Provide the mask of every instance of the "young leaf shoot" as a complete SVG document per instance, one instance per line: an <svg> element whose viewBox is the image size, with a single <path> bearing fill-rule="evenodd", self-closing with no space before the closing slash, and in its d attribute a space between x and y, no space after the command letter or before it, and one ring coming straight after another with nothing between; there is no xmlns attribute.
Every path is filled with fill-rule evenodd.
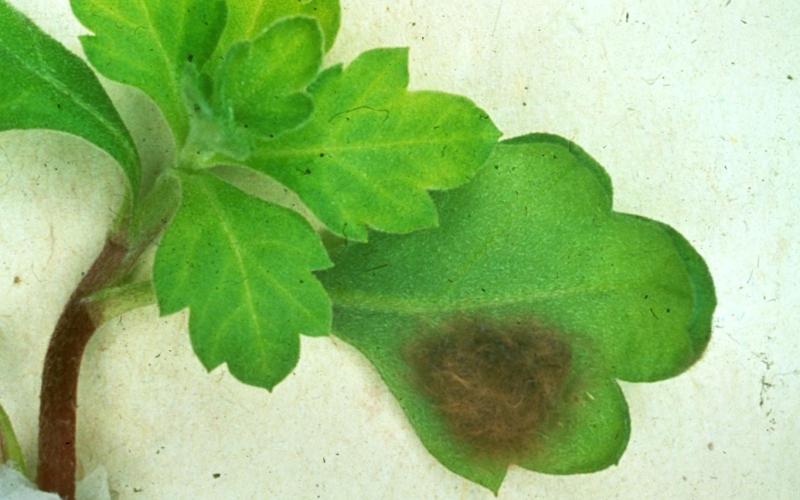
<svg viewBox="0 0 800 500"><path fill-rule="evenodd" d="M43 369L39 427L38 486L68 499L75 498L77 389L81 356L94 332L107 320L141 306L156 304L162 316L189 311L189 340L200 362L210 371L224 364L240 382L271 390L292 372L300 356L300 336L335 335L359 349L381 374L425 446L448 469L497 493L510 464L550 474L589 473L617 463L629 439L630 417L618 380L641 382L674 377L700 358L708 342L715 299L711 278L702 259L674 229L654 221L613 211L611 183L603 168L570 141L539 133L498 144L501 134L486 112L468 98L436 91L410 91L407 48L370 49L347 64L322 65L337 36L341 16L339 0L70 0L75 16L91 33L80 38L88 60L103 77L141 89L160 109L177 145L176 156L154 169L157 178L141 181L139 153L117 110L89 66L11 7L0 0L0 130L45 128L75 135L108 152L125 173L130 195L101 252L73 291L53 332ZM228 166L277 181L305 205L317 225L277 200L255 196L220 166ZM12 460L25 469L8 417L0 410L0 462Z"/></svg>

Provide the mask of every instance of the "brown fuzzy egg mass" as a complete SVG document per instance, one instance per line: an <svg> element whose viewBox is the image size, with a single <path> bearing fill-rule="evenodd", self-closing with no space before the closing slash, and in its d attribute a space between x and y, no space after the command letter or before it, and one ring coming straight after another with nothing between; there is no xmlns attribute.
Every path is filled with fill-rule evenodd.
<svg viewBox="0 0 800 500"><path fill-rule="evenodd" d="M434 402L455 437L464 441L481 454L506 456L524 452L535 442L536 433L552 421L556 407L564 394L572 360L571 348L556 332L538 326L515 323L509 327L483 324L479 321L462 321L447 327L441 333L419 336L405 351L406 362L410 365L420 389Z"/></svg>

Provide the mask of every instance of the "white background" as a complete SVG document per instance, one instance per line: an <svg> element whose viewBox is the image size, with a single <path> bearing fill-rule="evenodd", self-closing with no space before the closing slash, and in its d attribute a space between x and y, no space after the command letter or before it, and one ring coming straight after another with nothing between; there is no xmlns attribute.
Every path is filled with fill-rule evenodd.
<svg viewBox="0 0 800 500"><path fill-rule="evenodd" d="M512 468L500 492L502 498L795 498L800 490L800 310L797 212L800 143L800 4L787 0L573 1L551 0L417 1L343 0L343 27L330 61L347 61L372 46L411 46L412 86L467 94L486 109L508 137L532 131L549 131L573 139L606 166L615 184L615 208L663 220L680 230L706 258L716 282L719 302L712 340L703 361L681 377L659 384L623 384L634 424L630 445L619 466L589 476L551 477ZM97 332L85 357L80 389L79 454L85 472L104 464L119 498L492 498L488 492L448 472L425 452L375 373L354 350L332 339L304 339L302 360L294 373L273 394L239 384L223 369L207 375L190 350L184 314L160 320L154 307L119 318ZM0 398L15 421L28 459L34 461L40 371L47 339L72 288L97 253L121 193L122 179L108 157L78 140L47 132L6 132L0 135ZM104 81L140 142L146 162L157 162L168 154L165 125L138 92ZM76 53L81 29L69 11L68 0L11 0Z"/></svg>

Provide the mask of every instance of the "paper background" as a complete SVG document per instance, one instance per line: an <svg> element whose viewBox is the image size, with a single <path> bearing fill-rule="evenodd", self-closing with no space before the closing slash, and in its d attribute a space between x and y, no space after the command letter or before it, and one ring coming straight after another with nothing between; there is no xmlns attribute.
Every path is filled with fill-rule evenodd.
<svg viewBox="0 0 800 500"><path fill-rule="evenodd" d="M784 1L722 0L659 2L623 0L571 1L551 0L421 1L343 0L343 28L329 61L347 61L372 46L411 46L412 87L465 93L486 109L509 138L530 131L550 131L575 140L607 168L614 182L616 209L659 219L679 229L707 259L716 281L719 303L712 340L704 360L680 378L652 385L624 384L633 422L632 440L619 466L590 476L551 477L511 468L500 498L795 498L800 488L800 335L797 171L800 149L800 3ZM98 332L85 357L80 390L79 451L83 470L107 467L113 489L122 499L289 498L492 498L486 491L448 472L425 452L376 374L352 348L331 339L304 339L301 365L273 394L239 384L222 369L207 375L190 350L183 314L160 320L154 307L123 316ZM122 181L110 159L81 141L48 132L7 132L0 135L0 398L15 422L29 460L34 461L39 378L47 338L68 295L98 250L120 197ZM154 162L166 156L165 128L151 106L135 91L104 81L142 145L145 161ZM69 12L68 0L11 0L50 33L76 52L81 28Z"/></svg>

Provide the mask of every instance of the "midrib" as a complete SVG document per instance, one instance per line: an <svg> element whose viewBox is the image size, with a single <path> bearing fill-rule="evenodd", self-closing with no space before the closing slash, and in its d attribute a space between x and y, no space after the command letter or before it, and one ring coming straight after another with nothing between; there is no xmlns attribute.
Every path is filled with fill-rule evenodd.
<svg viewBox="0 0 800 500"><path fill-rule="evenodd" d="M437 302L440 296L422 297L410 299L396 296L380 296L358 291L352 292L341 292L334 289L327 289L334 306L357 310L382 313L421 314L439 314L452 311L461 311L529 303L533 301L543 301L586 294L604 293L624 289L633 284L609 284L584 287L575 287L536 291L526 291L522 295L513 294L489 299L470 297L448 302Z"/></svg>

